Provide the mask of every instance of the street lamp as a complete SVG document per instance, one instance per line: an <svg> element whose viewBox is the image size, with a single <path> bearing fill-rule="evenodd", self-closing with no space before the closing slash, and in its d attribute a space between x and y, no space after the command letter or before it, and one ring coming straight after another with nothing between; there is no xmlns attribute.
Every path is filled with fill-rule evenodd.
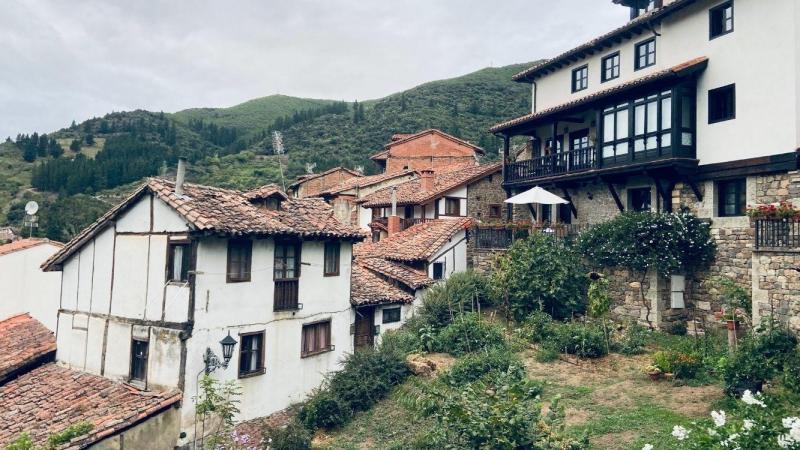
<svg viewBox="0 0 800 450"><path fill-rule="evenodd" d="M223 361L221 361L208 346L203 356L203 360L205 364L204 373L209 374L218 368L226 369L232 357L234 348L237 342L228 331L228 335L220 341L222 348Z"/></svg>

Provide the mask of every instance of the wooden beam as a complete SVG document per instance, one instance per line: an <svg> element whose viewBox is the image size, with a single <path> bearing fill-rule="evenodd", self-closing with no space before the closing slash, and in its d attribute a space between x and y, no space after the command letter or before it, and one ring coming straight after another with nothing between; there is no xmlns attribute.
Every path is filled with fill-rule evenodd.
<svg viewBox="0 0 800 450"><path fill-rule="evenodd" d="M570 209L574 218L577 219L577 212L576 208L568 191L566 187L565 186L562 190L564 195L564 199L568 201L569 203Z"/></svg>
<svg viewBox="0 0 800 450"><path fill-rule="evenodd" d="M506 221L509 223L513 222L513 204L509 203L506 203ZM507 189L505 191L506 195L506 199L511 198L512 194L511 190Z"/></svg>
<svg viewBox="0 0 800 450"><path fill-rule="evenodd" d="M692 190L696 198L699 202L703 202L703 194L701 193L697 184L693 179L687 177L686 181Z"/></svg>
<svg viewBox="0 0 800 450"><path fill-rule="evenodd" d="M620 212L624 212L624 207L622 203L616 190L611 182L607 181L605 181L606 184Z"/></svg>
<svg viewBox="0 0 800 450"><path fill-rule="evenodd" d="M527 206L533 218L533 222L537 220L537 215L535 210L532 204L528 203Z"/></svg>

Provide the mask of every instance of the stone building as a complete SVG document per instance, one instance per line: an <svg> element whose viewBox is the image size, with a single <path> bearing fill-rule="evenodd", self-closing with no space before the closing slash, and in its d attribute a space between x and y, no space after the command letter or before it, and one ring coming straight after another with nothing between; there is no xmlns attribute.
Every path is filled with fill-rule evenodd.
<svg viewBox="0 0 800 450"><path fill-rule="evenodd" d="M369 157L386 173L393 173L405 170L413 170L418 171L426 169L436 170L466 165L477 165L479 158L485 154L484 149L436 129L429 129L413 134L396 134L392 136L391 142L385 145L384 150Z"/></svg>
<svg viewBox="0 0 800 450"><path fill-rule="evenodd" d="M342 167L336 167L317 174L307 174L299 176L295 181L287 187L288 194L295 198L301 198L318 196L322 192L351 179L364 176L360 172Z"/></svg>

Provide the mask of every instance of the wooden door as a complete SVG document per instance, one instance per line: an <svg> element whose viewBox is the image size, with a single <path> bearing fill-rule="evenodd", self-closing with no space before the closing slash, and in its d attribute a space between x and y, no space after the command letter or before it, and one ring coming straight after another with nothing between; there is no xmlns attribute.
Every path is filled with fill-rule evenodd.
<svg viewBox="0 0 800 450"><path fill-rule="evenodd" d="M374 307L369 307L367 308L360 308L356 310L356 314L354 338L354 346L356 350L367 348L372 348L374 344Z"/></svg>

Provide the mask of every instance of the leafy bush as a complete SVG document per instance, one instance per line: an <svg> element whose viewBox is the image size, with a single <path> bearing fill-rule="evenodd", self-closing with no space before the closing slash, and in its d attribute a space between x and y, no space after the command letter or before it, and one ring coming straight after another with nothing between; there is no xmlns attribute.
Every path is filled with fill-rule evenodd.
<svg viewBox="0 0 800 450"><path fill-rule="evenodd" d="M605 334L601 328L593 324L572 321L552 327L553 335L543 344L547 347L550 347L566 353L575 355L583 358L597 358L607 354L607 348Z"/></svg>
<svg viewBox="0 0 800 450"><path fill-rule="evenodd" d="M9 443L5 445L5 450L36 450L37 448L31 438L29 433L23 432L15 439Z"/></svg>
<svg viewBox="0 0 800 450"><path fill-rule="evenodd" d="M561 319L567 318L586 309L587 280L579 255L572 249L555 238L539 233L534 233L527 239L515 241L505 254L498 257L490 280L491 293L496 304L500 305L516 320L521 321L534 311L543 310L551 314L554 318Z"/></svg>
<svg viewBox="0 0 800 450"><path fill-rule="evenodd" d="M656 367L663 373L673 373L676 379L692 379L696 377L703 367L702 359L696 354L670 350L665 350L654 353L652 359L652 365Z"/></svg>
<svg viewBox="0 0 800 450"><path fill-rule="evenodd" d="M753 351L760 353L769 361L772 368L777 372L782 371L786 359L794 353L798 344L797 338L789 331L785 329L774 329L772 330L762 330L762 332L756 335L754 345Z"/></svg>
<svg viewBox="0 0 800 450"><path fill-rule="evenodd" d="M321 389L313 393L301 408L298 414L298 418L303 425L310 430L322 429L334 429L346 423L352 413L347 404L340 399L327 389Z"/></svg>
<svg viewBox="0 0 800 450"><path fill-rule="evenodd" d="M476 313L470 313L462 316L442 330L436 338L435 351L445 352L457 356L483 349L505 347L505 340L502 329L498 326L491 324L484 320Z"/></svg>
<svg viewBox="0 0 800 450"><path fill-rule="evenodd" d="M453 318L461 314L475 310L478 303L484 304L488 302L486 277L471 271L452 274L444 283L439 283L429 288L425 294L422 306L417 314L428 325L436 329L443 328L453 321Z"/></svg>
<svg viewBox="0 0 800 450"><path fill-rule="evenodd" d="M93 429L93 424L86 422L81 422L69 426L63 430L48 437L47 448L55 448L70 441L75 438L89 433Z"/></svg>
<svg viewBox="0 0 800 450"><path fill-rule="evenodd" d="M454 386L458 386L473 382L493 372L516 372L518 376L524 377L525 371L521 361L511 352L501 349L491 349L466 355L458 360L452 367L442 378L443 381Z"/></svg>
<svg viewBox="0 0 800 450"><path fill-rule="evenodd" d="M307 450L311 449L312 435L303 425L296 421L292 421L286 427L268 427L263 430L264 439L270 443L268 448L271 450Z"/></svg>
<svg viewBox="0 0 800 450"><path fill-rule="evenodd" d="M780 329L770 331L764 330L760 334L741 340L734 355L728 360L724 370L725 390L728 395L740 396L744 390L760 391L763 383L771 379L783 371L786 364L796 352L797 340L789 331Z"/></svg>
<svg viewBox="0 0 800 450"><path fill-rule="evenodd" d="M353 411L363 411L369 409L373 404L387 395L391 388L405 380L410 375L410 371L406 363L403 355L385 350L362 350L349 355L345 358L343 370L334 373L329 381L329 388L332 394L342 401Z"/></svg>
<svg viewBox="0 0 800 450"><path fill-rule="evenodd" d="M685 336L688 331L686 323L681 321L676 321L678 322L673 322L670 326L669 330L670 334L678 336Z"/></svg>
<svg viewBox="0 0 800 450"><path fill-rule="evenodd" d="M632 320L627 326L624 333L618 341L616 342L615 347L618 352L625 355L634 355L643 353L649 337L649 330Z"/></svg>
<svg viewBox="0 0 800 450"><path fill-rule="evenodd" d="M800 351L794 351L785 361L783 369L783 386L792 393L800 395Z"/></svg>
<svg viewBox="0 0 800 450"><path fill-rule="evenodd" d="M399 329L386 331L381 337L380 349L404 355L421 351L424 349L422 340L418 331L404 326Z"/></svg>
<svg viewBox="0 0 800 450"><path fill-rule="evenodd" d="M534 311L528 316L522 324L522 332L524 337L534 343L539 343L547 339L553 333L554 321L550 315L542 311Z"/></svg>

